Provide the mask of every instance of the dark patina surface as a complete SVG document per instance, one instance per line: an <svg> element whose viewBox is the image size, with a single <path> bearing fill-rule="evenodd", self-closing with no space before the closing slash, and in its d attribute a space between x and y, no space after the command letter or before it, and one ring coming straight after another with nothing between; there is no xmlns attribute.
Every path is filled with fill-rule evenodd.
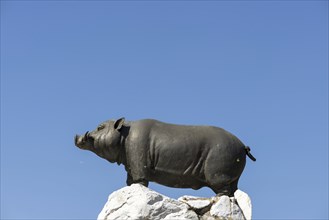
<svg viewBox="0 0 329 220"><path fill-rule="evenodd" d="M256 160L250 153L250 148L244 145L237 137L221 128L210 126L191 126L170 124L151 119L147 119L135 121L127 121L123 118L116 120L110 120L102 123L93 131L80 136L75 135L75 145L81 149L89 150L112 163L123 164L127 172L127 185L134 183L140 183L148 187L149 180L170 187L198 189L205 186L210 187L216 194L232 196L237 188L239 178L245 166L247 154L252 160Z"/></svg>

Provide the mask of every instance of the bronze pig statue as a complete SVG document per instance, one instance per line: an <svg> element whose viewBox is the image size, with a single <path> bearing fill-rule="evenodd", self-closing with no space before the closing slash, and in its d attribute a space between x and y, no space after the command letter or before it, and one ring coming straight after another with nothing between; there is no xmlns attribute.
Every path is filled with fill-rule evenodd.
<svg viewBox="0 0 329 220"><path fill-rule="evenodd" d="M138 183L148 186L149 180L170 187L198 189L205 186L210 187L216 194L232 196L237 189L238 181L246 164L246 155L254 161L256 160L250 153L250 148L244 145L237 137L221 128L210 126L190 126L170 124L151 119L147 119L135 121L127 121L123 118L116 120L110 120L102 123L93 131L80 136L75 135L75 145L81 149L89 150L112 163L124 164L127 174L127 185L134 183Z"/></svg>

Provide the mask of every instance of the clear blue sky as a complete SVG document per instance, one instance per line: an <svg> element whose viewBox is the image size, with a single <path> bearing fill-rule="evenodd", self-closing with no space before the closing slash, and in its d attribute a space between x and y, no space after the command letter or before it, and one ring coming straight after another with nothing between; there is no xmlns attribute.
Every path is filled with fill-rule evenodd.
<svg viewBox="0 0 329 220"><path fill-rule="evenodd" d="M238 136L245 144L250 146L257 162L249 160L239 183L239 188L248 193L253 201L253 215L255 219L328 219L328 1L320 1L113 1L1 1L1 219L74 219L95 219L105 203L109 194L125 185L126 174L123 168L109 163L90 152L77 149L74 145L74 135L93 129L102 121L123 116L128 120L153 118L172 123L210 125L222 127ZM152 183L150 188L174 198L187 194L199 196L213 196L213 192L205 187L199 191L168 188Z"/></svg>

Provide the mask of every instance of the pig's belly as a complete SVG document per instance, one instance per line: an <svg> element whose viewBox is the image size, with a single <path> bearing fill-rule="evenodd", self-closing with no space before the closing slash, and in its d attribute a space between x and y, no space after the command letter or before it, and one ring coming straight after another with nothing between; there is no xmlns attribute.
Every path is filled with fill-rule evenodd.
<svg viewBox="0 0 329 220"><path fill-rule="evenodd" d="M182 172L171 172L168 170L163 170L158 169L154 170L151 170L150 175L150 181L158 183L169 187L182 188L187 188L198 189L202 187L207 185L204 178L200 177L200 175L182 174L180 173Z"/></svg>

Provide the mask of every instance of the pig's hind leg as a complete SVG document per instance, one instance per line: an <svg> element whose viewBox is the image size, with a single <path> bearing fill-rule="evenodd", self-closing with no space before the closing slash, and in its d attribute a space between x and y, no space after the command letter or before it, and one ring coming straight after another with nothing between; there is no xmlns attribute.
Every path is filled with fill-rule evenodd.
<svg viewBox="0 0 329 220"><path fill-rule="evenodd" d="M234 182L229 184L213 186L210 187L217 195L218 196L226 195L230 197L234 197L234 193L237 189L237 181Z"/></svg>
<svg viewBox="0 0 329 220"><path fill-rule="evenodd" d="M237 189L238 179L234 180L232 180L232 177L224 175L216 176L215 175L209 180L208 178L208 185L217 195L218 196L226 195L230 197L234 197L234 193Z"/></svg>

